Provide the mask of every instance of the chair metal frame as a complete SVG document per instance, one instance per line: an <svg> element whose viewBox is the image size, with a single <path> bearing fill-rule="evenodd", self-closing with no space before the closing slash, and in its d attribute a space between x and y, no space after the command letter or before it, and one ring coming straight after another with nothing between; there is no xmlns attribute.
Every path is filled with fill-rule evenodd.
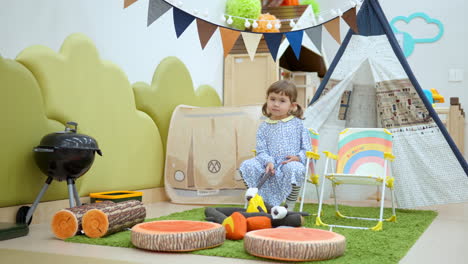
<svg viewBox="0 0 468 264"><path fill-rule="evenodd" d="M306 183L309 182L315 185L316 189L317 196L317 200L319 200L319 176L316 172L316 164L320 157L318 153L319 133L310 128L308 129L311 142L312 150L310 151L306 151L306 155L307 159L306 164L306 170L304 180L302 187L302 192L299 211L302 212L303 210L303 206L305 198L306 188Z"/></svg>
<svg viewBox="0 0 468 264"><path fill-rule="evenodd" d="M322 211L324 188L324 184L321 185L319 199L319 205L315 224L319 226L328 226L331 230L335 227L370 230L377 231L382 230L383 226L383 221L396 222L396 218L394 194L394 179L388 171L388 162L394 161L395 157L392 153L388 152L382 153L384 158L383 171L378 172L374 175L361 175L357 174L335 173L335 168L339 159L337 155L327 151L323 151L327 158L326 157L324 172L321 178L321 183L324 183L325 178L332 182L332 190L334 198L336 216L348 219L357 219L362 220L377 221L376 225L372 227L353 226L343 225L337 225L324 223L321 219ZM336 191L336 186L342 184L370 185L374 185L381 188L380 203L380 209L379 218L371 218L351 216L346 216L340 213L337 200ZM392 216L387 219L383 219L385 191L386 188L389 188L391 192L392 212ZM392 134L389 131L385 129L381 130L390 135ZM346 133L349 129L345 129L340 134Z"/></svg>

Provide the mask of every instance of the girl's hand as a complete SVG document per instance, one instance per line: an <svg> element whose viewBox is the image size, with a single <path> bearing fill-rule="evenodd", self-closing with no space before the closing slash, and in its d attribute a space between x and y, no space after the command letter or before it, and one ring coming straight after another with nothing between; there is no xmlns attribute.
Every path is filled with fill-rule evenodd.
<svg viewBox="0 0 468 264"><path fill-rule="evenodd" d="M298 156L286 156L287 160L281 163L281 164L285 164L293 161L298 161L299 163L300 159Z"/></svg>
<svg viewBox="0 0 468 264"><path fill-rule="evenodd" d="M269 174L267 173L275 174L274 164L272 163L268 163L266 167L265 172L265 173Z"/></svg>

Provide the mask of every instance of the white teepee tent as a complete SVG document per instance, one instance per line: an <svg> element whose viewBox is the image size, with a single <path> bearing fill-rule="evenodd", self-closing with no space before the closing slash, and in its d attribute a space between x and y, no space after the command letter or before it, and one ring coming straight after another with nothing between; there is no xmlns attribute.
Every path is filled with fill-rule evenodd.
<svg viewBox="0 0 468 264"><path fill-rule="evenodd" d="M359 34L349 31L310 105L305 112L305 125L320 131L320 149L336 153L338 133L347 127L384 127L393 133L393 152L397 158L391 166L395 180L395 191L399 208L412 208L420 206L468 201L468 167L466 162L424 94L412 72L392 32L377 0L365 0L358 15ZM351 186L341 198L353 199L356 194L355 190L362 187ZM319 162L318 172L322 172L322 167ZM370 195L373 190L363 195ZM313 198L316 194L310 194Z"/></svg>

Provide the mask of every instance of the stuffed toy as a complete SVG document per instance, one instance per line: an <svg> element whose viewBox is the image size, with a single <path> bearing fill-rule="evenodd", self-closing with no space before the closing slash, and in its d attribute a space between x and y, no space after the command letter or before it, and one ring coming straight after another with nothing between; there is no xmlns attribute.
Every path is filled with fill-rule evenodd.
<svg viewBox="0 0 468 264"><path fill-rule="evenodd" d="M267 209L269 213L262 212L250 213L246 212L247 209L235 207L225 207L215 208L209 207L205 208L205 220L215 222L223 225L226 230L226 239L236 240L243 239L244 236L248 231L267 228L283 226L294 227L298 227L302 226L304 221L303 216L307 216L310 214L303 212L289 212L283 207L278 206L270 208L266 203Z"/></svg>

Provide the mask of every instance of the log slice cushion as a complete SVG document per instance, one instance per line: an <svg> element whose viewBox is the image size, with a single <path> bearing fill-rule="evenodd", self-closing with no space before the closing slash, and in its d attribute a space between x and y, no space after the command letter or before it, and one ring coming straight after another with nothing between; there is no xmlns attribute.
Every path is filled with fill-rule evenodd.
<svg viewBox="0 0 468 264"><path fill-rule="evenodd" d="M279 260L292 261L301 261L324 260L331 259L343 255L346 247L346 240L344 236L333 232L318 229L306 228L273 228L271 229L264 229L248 232L244 238L244 247L249 254L260 257Z"/></svg>
<svg viewBox="0 0 468 264"><path fill-rule="evenodd" d="M197 221L179 220L164 220L162 221L156 221L138 224L133 227L131 231L131 241L133 245L139 248L148 250L157 251L182 252L210 248L218 246L224 243L226 234L223 226L217 223Z"/></svg>

